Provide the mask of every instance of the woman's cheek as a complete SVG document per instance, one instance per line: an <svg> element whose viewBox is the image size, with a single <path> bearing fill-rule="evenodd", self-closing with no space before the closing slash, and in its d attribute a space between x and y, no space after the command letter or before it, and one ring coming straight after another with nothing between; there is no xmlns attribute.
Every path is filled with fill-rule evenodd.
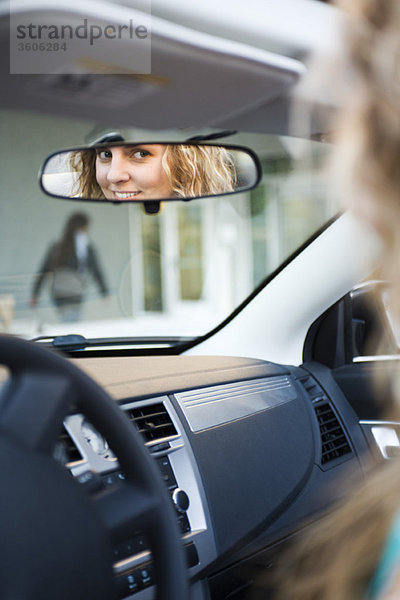
<svg viewBox="0 0 400 600"><path fill-rule="evenodd" d="M100 166L96 166L96 180L100 187L103 187L105 180L105 176L104 169Z"/></svg>

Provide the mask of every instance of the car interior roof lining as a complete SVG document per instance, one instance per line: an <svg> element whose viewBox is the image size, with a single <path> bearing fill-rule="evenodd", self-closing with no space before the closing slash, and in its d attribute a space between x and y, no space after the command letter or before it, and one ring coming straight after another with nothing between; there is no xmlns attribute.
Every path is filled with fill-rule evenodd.
<svg viewBox="0 0 400 600"><path fill-rule="evenodd" d="M133 47L132 40L118 40L118 46L106 45L107 39L99 40L102 57L107 52L107 59L95 60L85 56L79 56L61 66L57 64L54 73L30 75L14 75L8 78L9 64L8 36L3 37L1 72L4 78L2 105L23 109L27 106L39 111L67 114L84 118L109 119L110 111L117 110L118 125L129 124L151 129L163 129L175 127L189 127L220 126L221 122L249 112L289 92L305 71L303 64L299 61L238 42L221 38L174 24L156 17L151 18L151 74L136 75L130 68ZM13 11L39 22L42 18L55 24L67 23L78 26L84 18L92 18L104 23L123 23L128 19L138 22L146 22L147 15L126 7L86 0L76 8L65 2L49 3L13 2ZM70 73L73 77L62 77Z"/></svg>

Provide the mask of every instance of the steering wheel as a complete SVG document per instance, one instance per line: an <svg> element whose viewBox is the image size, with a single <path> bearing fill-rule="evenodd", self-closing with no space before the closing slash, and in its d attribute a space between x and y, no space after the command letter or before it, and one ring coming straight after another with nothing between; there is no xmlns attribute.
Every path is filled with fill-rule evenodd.
<svg viewBox="0 0 400 600"><path fill-rule="evenodd" d="M116 598L112 567L112 543L127 539L138 529L147 536L152 554L157 597L161 600L183 600L188 597L188 581L184 555L175 513L167 491L157 467L140 436L118 406L101 387L77 367L53 351L14 337L0 335L0 363L9 369L10 376L2 388L0 396L0 538L2 546L0 565L0 596L6 600L83 600L108 600ZM107 440L118 459L126 480L118 486L91 494L52 456L65 416L73 411L81 412Z"/></svg>

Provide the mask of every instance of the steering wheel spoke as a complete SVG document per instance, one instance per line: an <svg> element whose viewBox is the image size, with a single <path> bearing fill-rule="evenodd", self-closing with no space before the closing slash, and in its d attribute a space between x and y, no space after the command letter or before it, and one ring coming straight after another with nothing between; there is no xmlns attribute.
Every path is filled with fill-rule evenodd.
<svg viewBox="0 0 400 600"><path fill-rule="evenodd" d="M57 373L50 374L46 373L26 371L14 375L2 391L2 396L0 402L0 426L3 431L7 431L7 435L24 448L50 454L53 450L64 418L68 412L75 393L72 385L67 377Z"/></svg>

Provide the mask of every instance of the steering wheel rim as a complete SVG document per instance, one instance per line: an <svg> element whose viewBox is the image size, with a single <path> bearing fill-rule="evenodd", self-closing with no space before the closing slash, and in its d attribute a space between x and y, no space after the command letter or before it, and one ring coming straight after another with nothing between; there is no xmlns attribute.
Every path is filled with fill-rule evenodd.
<svg viewBox="0 0 400 600"><path fill-rule="evenodd" d="M0 470L10 472L10 462L24 472L13 487L0 497L0 531L4 546L14 548L16 541L7 510L13 511L13 500L22 496L39 496L33 508L29 502L29 524L35 517L35 509L42 516L44 504L54 521L53 527L64 527L54 512L54 499L50 502L43 498L41 503L35 478L25 470L24 463L29 458L48 493L46 473L56 480L63 498L56 500L64 505L66 495L71 505L68 509L77 514L77 527L87 529L81 533L91 538L82 540L82 549L90 543L105 547L98 557L100 573L91 572L91 580L98 578L99 592L91 597L107 600L113 597L111 539L129 538L140 522L140 529L148 536L154 567L154 580L159 600L185 599L189 595L186 564L174 509L154 460L144 445L139 433L134 429L119 407L101 387L78 367L52 351L12 336L0 335L0 363L8 368L11 375L0 396L0 443L1 449ZM117 489L103 492L91 498L51 456L65 417L71 411L81 412L106 439L117 457L126 479ZM14 555L3 568L0 560L0 589L14 589L13 600L39 597L44 600L48 596L38 594L38 584L32 571L29 556L20 557L17 570ZM36 589L19 592L26 595L17 596L8 571L21 570L21 560L31 572ZM87 598L87 591L81 594L81 582L69 582L72 587L64 598ZM65 570L66 548L59 566L53 555L53 569ZM21 531L27 527L24 523L25 509L13 515L13 519L22 520ZM32 531L25 532L25 536L41 536L32 523ZM59 591L50 590L48 598L61 598ZM66 537L79 538L79 531L69 531ZM87 577L90 567L83 565L81 575ZM30 555L35 545L29 538ZM16 547L16 556L20 556L21 548ZM50 548L48 552L55 553L58 549ZM2 536L13 536L8 540Z"/></svg>

